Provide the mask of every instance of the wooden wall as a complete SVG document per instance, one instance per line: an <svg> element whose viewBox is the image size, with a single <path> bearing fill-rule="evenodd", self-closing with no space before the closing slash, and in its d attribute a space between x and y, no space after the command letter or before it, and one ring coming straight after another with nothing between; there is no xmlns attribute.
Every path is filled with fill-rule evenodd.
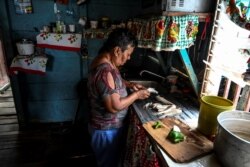
<svg viewBox="0 0 250 167"><path fill-rule="evenodd" d="M80 52L75 52L46 49L49 58L47 68L46 75L42 76L23 73L11 77L15 100L18 114L23 116L22 121L32 122L60 122L71 121L75 119L76 111L81 120L85 120L87 110L86 95L86 89L80 89L82 80L86 80L89 65L93 59L97 54L98 49L102 46L103 40L97 39L83 39L82 43L87 44L88 50L88 58L83 58ZM15 13L14 4L14 0L0 1L0 25L4 27L5 33L5 46L9 47L7 55L8 59L8 64L10 64L12 58L17 54L15 43L22 38L27 38L35 40L36 35L40 34L35 30L43 28L41 27L57 20L53 10L54 0L32 0L34 13L30 14L19 15ZM76 5L76 0L70 0L68 5L58 5L58 10L62 11L62 20L67 24L75 23L77 26L77 32L85 31L77 23L80 16L85 16L89 19L98 19L104 16L108 16L112 20L125 20L141 14L142 9L141 4L141 0L87 0L87 3L79 6ZM198 37L196 50L201 52L206 51L206 45L199 45L205 42ZM69 9L73 10L75 15L68 15L64 12ZM203 55L194 57L190 59L199 61L206 53ZM200 61L195 63L200 66ZM192 47L189 52L192 53Z"/></svg>
<svg viewBox="0 0 250 167"><path fill-rule="evenodd" d="M16 101L21 103L19 112L22 112L24 119L27 123L36 123L41 122L46 123L71 121L75 119L77 110L80 109L77 114L79 117L85 117L87 109L85 101L80 101L80 97L84 97L87 92L78 92L84 89L78 88L83 85L79 83L83 80L86 79L88 71L88 66L96 55L98 50L102 44L103 40L86 40L84 38L82 42L88 45L89 57L88 59L83 59L80 52L62 51L50 49L46 49L46 53L49 57L45 76L24 73L20 73L16 76L11 77L11 80L17 85L14 87L19 87L17 94L18 94ZM11 41L13 55L7 55L9 58L8 64L10 64L13 56L17 54L15 42L23 38L28 38L35 41L36 36L40 33L36 30L40 30L44 26L56 21L56 16L54 13L54 0L33 0L33 14L16 14L14 6L14 0L3 3L0 7L3 14L0 21L5 20L6 25L1 25L8 29L11 38L7 38ZM138 14L138 8L140 8L140 0L135 1L131 0L124 1L122 0L91 0L84 4L77 6L75 0L69 0L69 4L65 5L57 4L58 10L61 11L62 20L67 24L76 24L77 32L82 32L83 30L81 26L77 24L79 17L84 16L93 19L98 19L103 16L107 16L111 18L111 20L124 20ZM66 10L71 10L75 13L71 15L66 14ZM9 25L9 29L5 27Z"/></svg>

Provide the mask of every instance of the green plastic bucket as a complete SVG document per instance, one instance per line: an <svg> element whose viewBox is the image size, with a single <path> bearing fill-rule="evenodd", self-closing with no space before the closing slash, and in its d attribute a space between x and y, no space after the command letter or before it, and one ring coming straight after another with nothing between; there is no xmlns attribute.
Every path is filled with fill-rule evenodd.
<svg viewBox="0 0 250 167"><path fill-rule="evenodd" d="M200 132L209 137L215 135L217 130L217 117L219 114L220 113L224 111L229 111L234 109L234 107L233 102L227 99L217 96L203 96L201 99L200 110L199 108L198 126L197 128Z"/></svg>

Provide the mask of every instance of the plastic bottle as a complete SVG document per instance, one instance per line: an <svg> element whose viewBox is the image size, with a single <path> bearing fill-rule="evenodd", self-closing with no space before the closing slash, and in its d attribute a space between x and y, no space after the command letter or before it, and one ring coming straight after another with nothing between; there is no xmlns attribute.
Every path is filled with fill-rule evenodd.
<svg viewBox="0 0 250 167"><path fill-rule="evenodd" d="M61 19L61 16L60 11L57 11L56 18L57 16L56 27L56 32L58 33L62 33Z"/></svg>

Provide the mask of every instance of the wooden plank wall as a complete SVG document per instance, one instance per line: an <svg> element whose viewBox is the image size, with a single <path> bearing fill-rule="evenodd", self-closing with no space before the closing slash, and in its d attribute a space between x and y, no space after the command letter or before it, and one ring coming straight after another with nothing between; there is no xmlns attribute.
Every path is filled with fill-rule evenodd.
<svg viewBox="0 0 250 167"><path fill-rule="evenodd" d="M81 69L81 56L78 52L64 51L54 50L50 49L46 49L46 53L48 56L48 63L45 76L42 76L22 73L20 77L20 86L22 91L23 103L25 107L25 112L29 122L59 122L72 121L74 118L77 110L79 97L78 85L82 78L81 73L79 69Z"/></svg>
<svg viewBox="0 0 250 167"><path fill-rule="evenodd" d="M76 112L78 108L79 100L79 93L85 93L83 92L78 92L78 86L82 79L87 77L88 66L96 55L101 44L101 40L87 41L82 41L88 44L90 56L86 59L81 58L80 53L76 52L62 51L47 49L46 50L49 57L45 76L33 75L32 74L20 73L17 76L18 80L16 80L20 90L20 99L18 99L23 108L20 115L23 115L28 122L60 122L71 121L75 119ZM77 32L82 32L82 27L77 23L79 16L85 16L89 19L94 19L98 20L104 16L110 17L112 21L117 20L125 20L138 14L141 7L141 1L127 0L129 1L117 0L107 1L93 0L88 3L88 5L82 5L78 6L75 1L69 1L69 5L64 5L58 4L58 8L61 12L62 20L67 24L76 24L76 28ZM15 9L13 1L7 1L5 6L0 6L0 9L4 8L4 14L7 14L9 22L11 28L10 33L13 38L13 44L18 40L25 38L31 39L35 41L35 38L38 33L36 29L40 30L44 26L56 21L56 16L53 11L53 1L49 1L37 0L32 3L34 9L34 13L27 15L18 15L15 13ZM65 14L66 10L74 10L74 15ZM14 56L16 56L16 46L13 45L14 51ZM9 10L5 11L6 5ZM80 109L86 110L84 106Z"/></svg>

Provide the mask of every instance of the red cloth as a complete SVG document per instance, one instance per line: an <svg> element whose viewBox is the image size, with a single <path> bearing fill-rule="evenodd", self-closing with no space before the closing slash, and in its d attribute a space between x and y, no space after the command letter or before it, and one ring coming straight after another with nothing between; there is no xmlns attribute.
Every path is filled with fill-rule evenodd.
<svg viewBox="0 0 250 167"><path fill-rule="evenodd" d="M145 130L142 125L142 124L134 113L132 111L130 118L131 123L130 124L128 132L127 143L127 149L125 155L124 166L129 167L160 167L159 159L156 154L152 149L152 146Z"/></svg>

